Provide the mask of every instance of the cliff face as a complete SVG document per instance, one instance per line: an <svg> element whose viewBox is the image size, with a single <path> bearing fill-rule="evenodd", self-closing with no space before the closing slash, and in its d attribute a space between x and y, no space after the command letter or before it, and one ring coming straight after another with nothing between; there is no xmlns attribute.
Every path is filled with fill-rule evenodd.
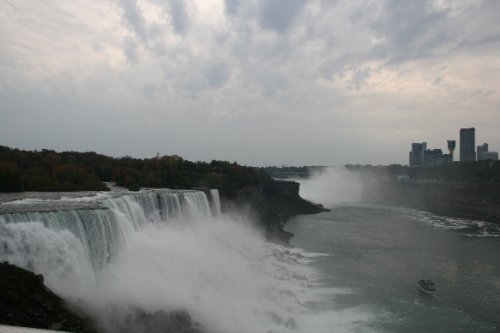
<svg viewBox="0 0 500 333"><path fill-rule="evenodd" d="M299 184L295 182L281 181L278 181L267 184L245 186L237 189L220 191L222 210L227 211L233 208L248 208L257 215L257 218L265 231L268 238L284 242L288 242L292 234L284 230L283 226L290 217L300 214L309 214L318 213L324 210L323 206L312 203L303 199L299 195Z"/></svg>
<svg viewBox="0 0 500 333"><path fill-rule="evenodd" d="M80 317L70 310L62 299L47 288L43 283L43 277L5 262L1 262L0 267L0 323L8 325L57 330L85 333L96 333L94 329L90 328L89 321Z"/></svg>
<svg viewBox="0 0 500 333"><path fill-rule="evenodd" d="M5 262L0 262L0 324L78 333L97 333L90 319L84 318L70 309L65 301L46 287L43 282L43 277ZM184 333L202 333L200 329L196 328L189 314L184 311L173 311L169 313L162 311L150 313L137 309L121 322L117 322L115 327L106 329L107 332L134 333L163 333L167 332Z"/></svg>
<svg viewBox="0 0 500 333"><path fill-rule="evenodd" d="M371 184L371 186L365 186L365 190L364 197L366 201L371 203L401 206L429 211L436 214L455 217L487 221L500 224L500 184L468 184L437 182L383 182L378 184Z"/></svg>

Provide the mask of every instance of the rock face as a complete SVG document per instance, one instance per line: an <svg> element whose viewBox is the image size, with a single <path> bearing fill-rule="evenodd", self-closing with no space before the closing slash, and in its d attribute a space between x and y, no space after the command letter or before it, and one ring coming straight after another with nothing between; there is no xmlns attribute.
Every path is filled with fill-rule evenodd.
<svg viewBox="0 0 500 333"><path fill-rule="evenodd" d="M18 326L76 332L87 333L93 333L98 332L92 328L89 320L80 317L68 309L67 305L62 299L47 288L43 283L43 276L35 274L5 262L0 263L0 323L7 325Z"/></svg>
<svg viewBox="0 0 500 333"><path fill-rule="evenodd" d="M364 197L366 201L378 204L385 204L419 209L428 211L440 215L494 222L500 225L500 184L478 184L431 182L427 183L423 182L387 182L365 187Z"/></svg>
<svg viewBox="0 0 500 333"><path fill-rule="evenodd" d="M126 319L109 330L110 332L117 333L201 333L202 331L194 327L191 317L187 312L182 310L169 312L159 311L153 313L149 313L138 309L132 313L128 315Z"/></svg>
<svg viewBox="0 0 500 333"><path fill-rule="evenodd" d="M6 262L0 262L0 324L78 333L97 333L89 319L83 318L69 309L65 301L48 289L43 283L43 276L35 274ZM169 312L159 311L150 313L137 309L122 320L116 322L114 326L98 330L116 333L201 333L202 331L193 323L189 314L183 310Z"/></svg>
<svg viewBox="0 0 500 333"><path fill-rule="evenodd" d="M283 181L276 181L270 184L246 186L233 190L220 190L222 210L229 211L233 208L247 208L254 213L264 229L266 234L269 239L286 243L291 238L292 234L283 229L284 224L289 218L298 214L311 214L321 212L325 210L322 205L312 203L303 199L299 195L299 184L295 182Z"/></svg>

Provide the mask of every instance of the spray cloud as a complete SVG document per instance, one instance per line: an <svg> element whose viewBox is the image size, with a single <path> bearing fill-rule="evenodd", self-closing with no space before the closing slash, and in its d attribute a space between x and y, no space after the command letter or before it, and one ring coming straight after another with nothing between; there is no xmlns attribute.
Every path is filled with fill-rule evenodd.
<svg viewBox="0 0 500 333"><path fill-rule="evenodd" d="M296 180L300 183L300 195L304 198L310 201L323 204L326 208L331 208L343 203L356 203L361 202L363 190L363 185L359 175L350 171L344 167L328 167L317 170L314 170L312 174L309 178Z"/></svg>

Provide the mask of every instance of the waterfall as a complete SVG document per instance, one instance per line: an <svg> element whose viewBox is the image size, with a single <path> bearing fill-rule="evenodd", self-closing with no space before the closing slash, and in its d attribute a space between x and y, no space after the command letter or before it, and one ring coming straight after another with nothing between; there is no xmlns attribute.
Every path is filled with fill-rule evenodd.
<svg viewBox="0 0 500 333"><path fill-rule="evenodd" d="M219 192L217 189L212 189L210 190L211 202L212 210L215 216L220 216L221 214L221 208Z"/></svg>
<svg viewBox="0 0 500 333"><path fill-rule="evenodd" d="M39 194L38 199L26 194L18 200L0 203L0 261L5 260L44 276L47 286L70 302L77 302L79 307L83 307L106 333L121 333L139 311L153 314L159 311L186 310L205 332L239 332L243 333L266 332L332 332L338 327L339 318L328 311L319 313L313 309L323 308L332 298L330 290L319 284L320 275L308 264L316 255L266 242L249 217L242 214L221 214L219 193L216 189L208 192L184 190L174 191L165 189L134 192L101 192L89 197L78 195L53 199L53 195Z"/></svg>
<svg viewBox="0 0 500 333"><path fill-rule="evenodd" d="M19 244L30 239L28 233L34 228L39 234L43 226L52 232L66 231L71 234L65 234L67 238L72 236L78 240L87 260L95 270L101 269L114 258L124 245L130 232L136 231L148 223L165 223L183 218L209 219L212 214L220 214L220 201L212 203L213 211L206 195L200 191L188 191L150 190L116 196L111 195L100 201L100 208L92 209L58 210L33 212L29 211L14 213L0 214L0 247L4 249L0 253L0 259L6 259L28 269L41 271L32 255L22 256L18 254L23 250L33 254L33 250L30 243L23 247ZM12 240L19 237L14 251ZM14 252L19 255L15 258L7 254ZM32 199L26 200L28 210ZM218 194L218 190L211 190L212 195ZM40 262L39 266L48 267ZM21 223L28 223L25 225L16 225ZM24 203L17 201L16 205Z"/></svg>

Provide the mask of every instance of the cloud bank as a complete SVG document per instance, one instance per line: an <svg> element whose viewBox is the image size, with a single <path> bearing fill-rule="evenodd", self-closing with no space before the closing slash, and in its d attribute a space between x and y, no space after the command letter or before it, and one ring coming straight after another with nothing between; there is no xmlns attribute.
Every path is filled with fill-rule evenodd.
<svg viewBox="0 0 500 333"><path fill-rule="evenodd" d="M431 147L445 148L445 139L458 138L459 127L476 126L477 142L489 142L493 150L500 150L500 91L500 26L497 21L500 1L447 1L435 0L404 2L394 0L306 1L223 0L218 1L142 0L74 1L66 3L5 0L0 5L0 144L29 149L90 150L115 156L129 155L147 157L162 154L177 154L193 160L224 159L252 165L285 164L406 163L411 141L427 141Z"/></svg>

